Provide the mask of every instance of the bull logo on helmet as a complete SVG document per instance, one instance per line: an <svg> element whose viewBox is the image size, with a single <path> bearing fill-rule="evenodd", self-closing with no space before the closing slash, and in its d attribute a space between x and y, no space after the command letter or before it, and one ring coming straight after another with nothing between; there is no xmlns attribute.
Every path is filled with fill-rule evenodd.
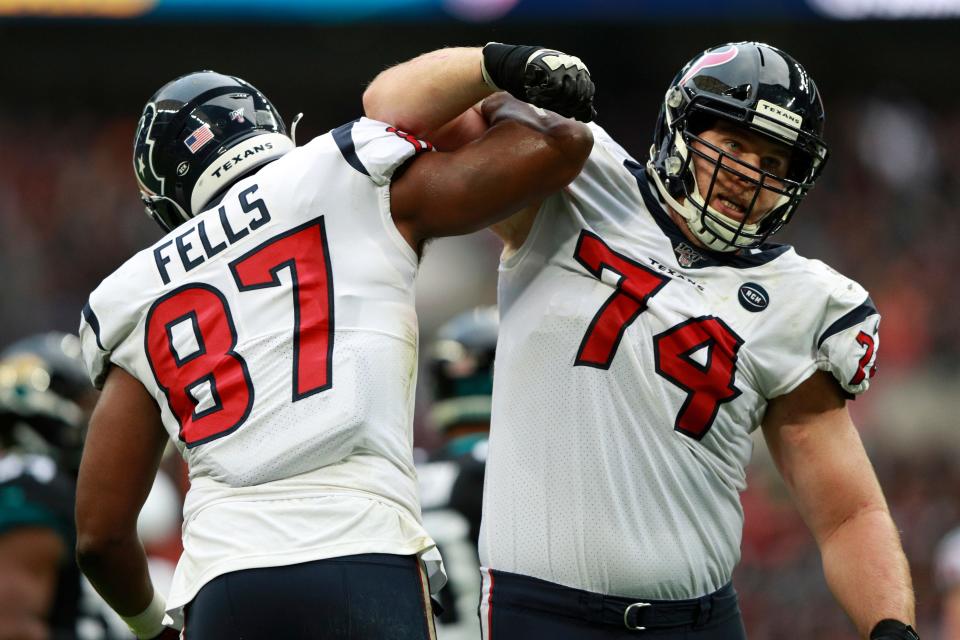
<svg viewBox="0 0 960 640"><path fill-rule="evenodd" d="M151 103L146 106L138 124L135 148L134 164L135 174L142 189L152 194L163 194L164 178L157 175L153 166L153 146L155 142L152 136L152 130L155 119L156 111L156 105Z"/></svg>
<svg viewBox="0 0 960 640"><path fill-rule="evenodd" d="M681 79L678 84L682 85L689 79L704 69L725 64L733 60L738 54L738 48L735 46L731 46L724 50L710 52L700 57Z"/></svg>

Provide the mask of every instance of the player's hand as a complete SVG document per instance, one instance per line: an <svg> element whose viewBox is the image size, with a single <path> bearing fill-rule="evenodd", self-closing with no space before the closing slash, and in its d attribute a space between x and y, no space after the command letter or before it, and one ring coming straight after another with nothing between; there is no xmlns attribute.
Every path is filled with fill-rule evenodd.
<svg viewBox="0 0 960 640"><path fill-rule="evenodd" d="M483 63L482 70L485 81L494 88L505 90L518 99L555 112L566 117L572 117L585 122L593 120L597 114L593 104L595 88L586 65L578 58L556 50L527 46L519 46L490 43L483 48Z"/></svg>
<svg viewBox="0 0 960 640"><path fill-rule="evenodd" d="M528 62L524 71L524 85L526 102L584 122L592 121L596 116L596 111L593 105L595 86L585 65L578 57L551 50L541 50Z"/></svg>

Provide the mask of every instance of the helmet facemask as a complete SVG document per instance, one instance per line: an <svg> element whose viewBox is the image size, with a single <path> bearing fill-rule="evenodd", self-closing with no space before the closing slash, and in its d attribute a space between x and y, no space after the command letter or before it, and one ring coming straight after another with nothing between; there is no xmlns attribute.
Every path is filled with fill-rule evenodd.
<svg viewBox="0 0 960 640"><path fill-rule="evenodd" d="M143 202L147 215L158 224L168 233L191 217L177 202L170 198L160 195L150 194L141 189L140 194L141 201Z"/></svg>

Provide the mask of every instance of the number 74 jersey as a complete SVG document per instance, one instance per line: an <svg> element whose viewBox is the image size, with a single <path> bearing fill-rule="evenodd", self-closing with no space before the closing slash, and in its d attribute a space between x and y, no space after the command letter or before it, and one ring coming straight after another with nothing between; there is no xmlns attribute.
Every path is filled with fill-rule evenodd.
<svg viewBox="0 0 960 640"><path fill-rule="evenodd" d="M866 390L875 369L879 316L864 289L820 262L800 257L787 245L769 245L737 255L720 256L696 249L672 222L639 164L594 124L595 147L581 175L568 188L545 202L524 245L501 263L499 289L500 326L480 549L483 565L600 593L661 599L686 599L712 592L728 582L738 559L743 516L739 500L752 447L751 432L760 425L768 400L790 392L817 370L827 370L850 396Z"/></svg>

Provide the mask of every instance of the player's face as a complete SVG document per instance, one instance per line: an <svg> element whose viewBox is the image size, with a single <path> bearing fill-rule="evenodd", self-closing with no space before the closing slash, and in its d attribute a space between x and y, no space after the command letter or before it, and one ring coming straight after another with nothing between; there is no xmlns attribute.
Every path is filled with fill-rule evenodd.
<svg viewBox="0 0 960 640"><path fill-rule="evenodd" d="M779 178L785 176L789 166L790 153L787 147L754 132L720 120L711 128L703 132L698 136L709 144L694 141L691 146L701 154L694 154L693 160L697 183L701 196L706 199L709 191L710 201L706 203L721 213L738 222L742 220L746 212L750 210L748 223L755 223L764 217L776 204L779 194L770 189L758 187L761 177L760 169ZM784 188L784 182L767 177L763 184L779 190ZM717 148L724 153L716 180L711 193L710 188L719 155ZM760 192L751 210L749 209L759 188Z"/></svg>

